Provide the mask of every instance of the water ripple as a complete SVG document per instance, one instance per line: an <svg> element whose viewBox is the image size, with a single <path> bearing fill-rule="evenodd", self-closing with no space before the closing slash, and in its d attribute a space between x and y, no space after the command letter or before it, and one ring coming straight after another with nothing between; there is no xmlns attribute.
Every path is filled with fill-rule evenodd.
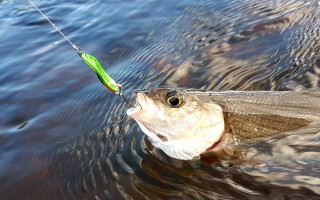
<svg viewBox="0 0 320 200"><path fill-rule="evenodd" d="M306 134L294 135L256 143L243 144L251 150L243 156L249 160L239 163L231 161L208 162L204 161L180 161L169 157L160 150L153 147L136 123L125 115L127 107L120 97L105 90L94 74L75 53L27 2L9 1L0 1L0 39L3 58L0 68L0 106L1 110L0 123L0 179L1 183L0 194L3 199L295 199L316 199L320 196L319 170L319 132L312 130ZM115 80L124 85L126 97L133 103L132 90L163 85L222 90L276 90L310 88L320 88L319 29L319 11L317 2L297 0L275 1L234 1L180 1L173 4L170 0L158 1L113 1L76 1L60 3L52 1L36 2L40 7L64 32L73 42L98 58L104 68Z"/></svg>

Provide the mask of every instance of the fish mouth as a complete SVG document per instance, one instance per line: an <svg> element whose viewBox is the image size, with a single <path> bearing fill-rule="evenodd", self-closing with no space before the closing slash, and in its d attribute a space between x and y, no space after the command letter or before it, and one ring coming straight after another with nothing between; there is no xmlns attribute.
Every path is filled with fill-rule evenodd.
<svg viewBox="0 0 320 200"><path fill-rule="evenodd" d="M132 116L131 117L136 115L142 112L143 109L147 109L146 108L148 104L148 101L146 96L142 93L140 92L132 94L136 97L136 101L135 104L133 108L129 108L126 113L127 113L128 116Z"/></svg>
<svg viewBox="0 0 320 200"><path fill-rule="evenodd" d="M144 93L140 92L133 93L136 98L136 101L134 107L132 108L130 108L126 111L127 115L135 119L141 128L147 135L153 139L153 141L160 141L164 142L168 141L168 138L156 132L156 130L148 123L140 119L139 115L140 115L146 110L152 105L151 102L152 100L147 97Z"/></svg>
<svg viewBox="0 0 320 200"><path fill-rule="evenodd" d="M129 108L126 112L128 116L132 116L140 112L142 109L140 105L135 105L135 107L131 108Z"/></svg>

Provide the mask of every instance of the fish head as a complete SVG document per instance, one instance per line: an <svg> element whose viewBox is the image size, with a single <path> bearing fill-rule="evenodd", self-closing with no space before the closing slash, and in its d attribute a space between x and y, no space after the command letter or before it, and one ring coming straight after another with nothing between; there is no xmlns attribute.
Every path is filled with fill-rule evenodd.
<svg viewBox="0 0 320 200"><path fill-rule="evenodd" d="M224 121L222 109L219 105L214 103L207 99L199 97L182 89L177 89L160 88L154 89L142 90L135 92L136 100L136 106L127 110L127 115L131 117L137 122L141 129L148 137L152 144L163 151L171 157L183 160L189 160L197 157L221 139L224 129Z"/></svg>

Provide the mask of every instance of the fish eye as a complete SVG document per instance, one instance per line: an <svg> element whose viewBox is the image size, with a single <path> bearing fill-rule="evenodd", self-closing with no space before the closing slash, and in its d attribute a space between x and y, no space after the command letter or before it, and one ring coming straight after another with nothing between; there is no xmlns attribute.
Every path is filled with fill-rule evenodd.
<svg viewBox="0 0 320 200"><path fill-rule="evenodd" d="M182 105L183 101L183 99L179 97L175 96L171 96L167 98L167 104L172 107L178 107Z"/></svg>

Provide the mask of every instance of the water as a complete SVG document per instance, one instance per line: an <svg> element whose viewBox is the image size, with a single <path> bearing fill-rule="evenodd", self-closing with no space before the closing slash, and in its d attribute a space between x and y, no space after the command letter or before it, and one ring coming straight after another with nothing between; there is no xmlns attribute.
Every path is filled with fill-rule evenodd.
<svg viewBox="0 0 320 200"><path fill-rule="evenodd" d="M251 162L233 163L226 161L207 163L200 161L182 161L171 159L150 144L135 122L125 115L126 106L121 98L106 90L101 84L94 73L72 49L69 45L27 1L5 0L0 2L0 51L1 55L0 78L0 199L197 199L320 199L320 167L319 159L320 134L316 131L310 131L300 135L289 135L251 145L252 150L247 156ZM320 87L319 4L313 1L235 1L184 1L159 0L145 1L90 0L62 1L34 1L62 31L77 45L96 57L111 76L125 87L125 95L133 102L131 94L133 90L163 85L189 87L216 90L290 90Z"/></svg>

